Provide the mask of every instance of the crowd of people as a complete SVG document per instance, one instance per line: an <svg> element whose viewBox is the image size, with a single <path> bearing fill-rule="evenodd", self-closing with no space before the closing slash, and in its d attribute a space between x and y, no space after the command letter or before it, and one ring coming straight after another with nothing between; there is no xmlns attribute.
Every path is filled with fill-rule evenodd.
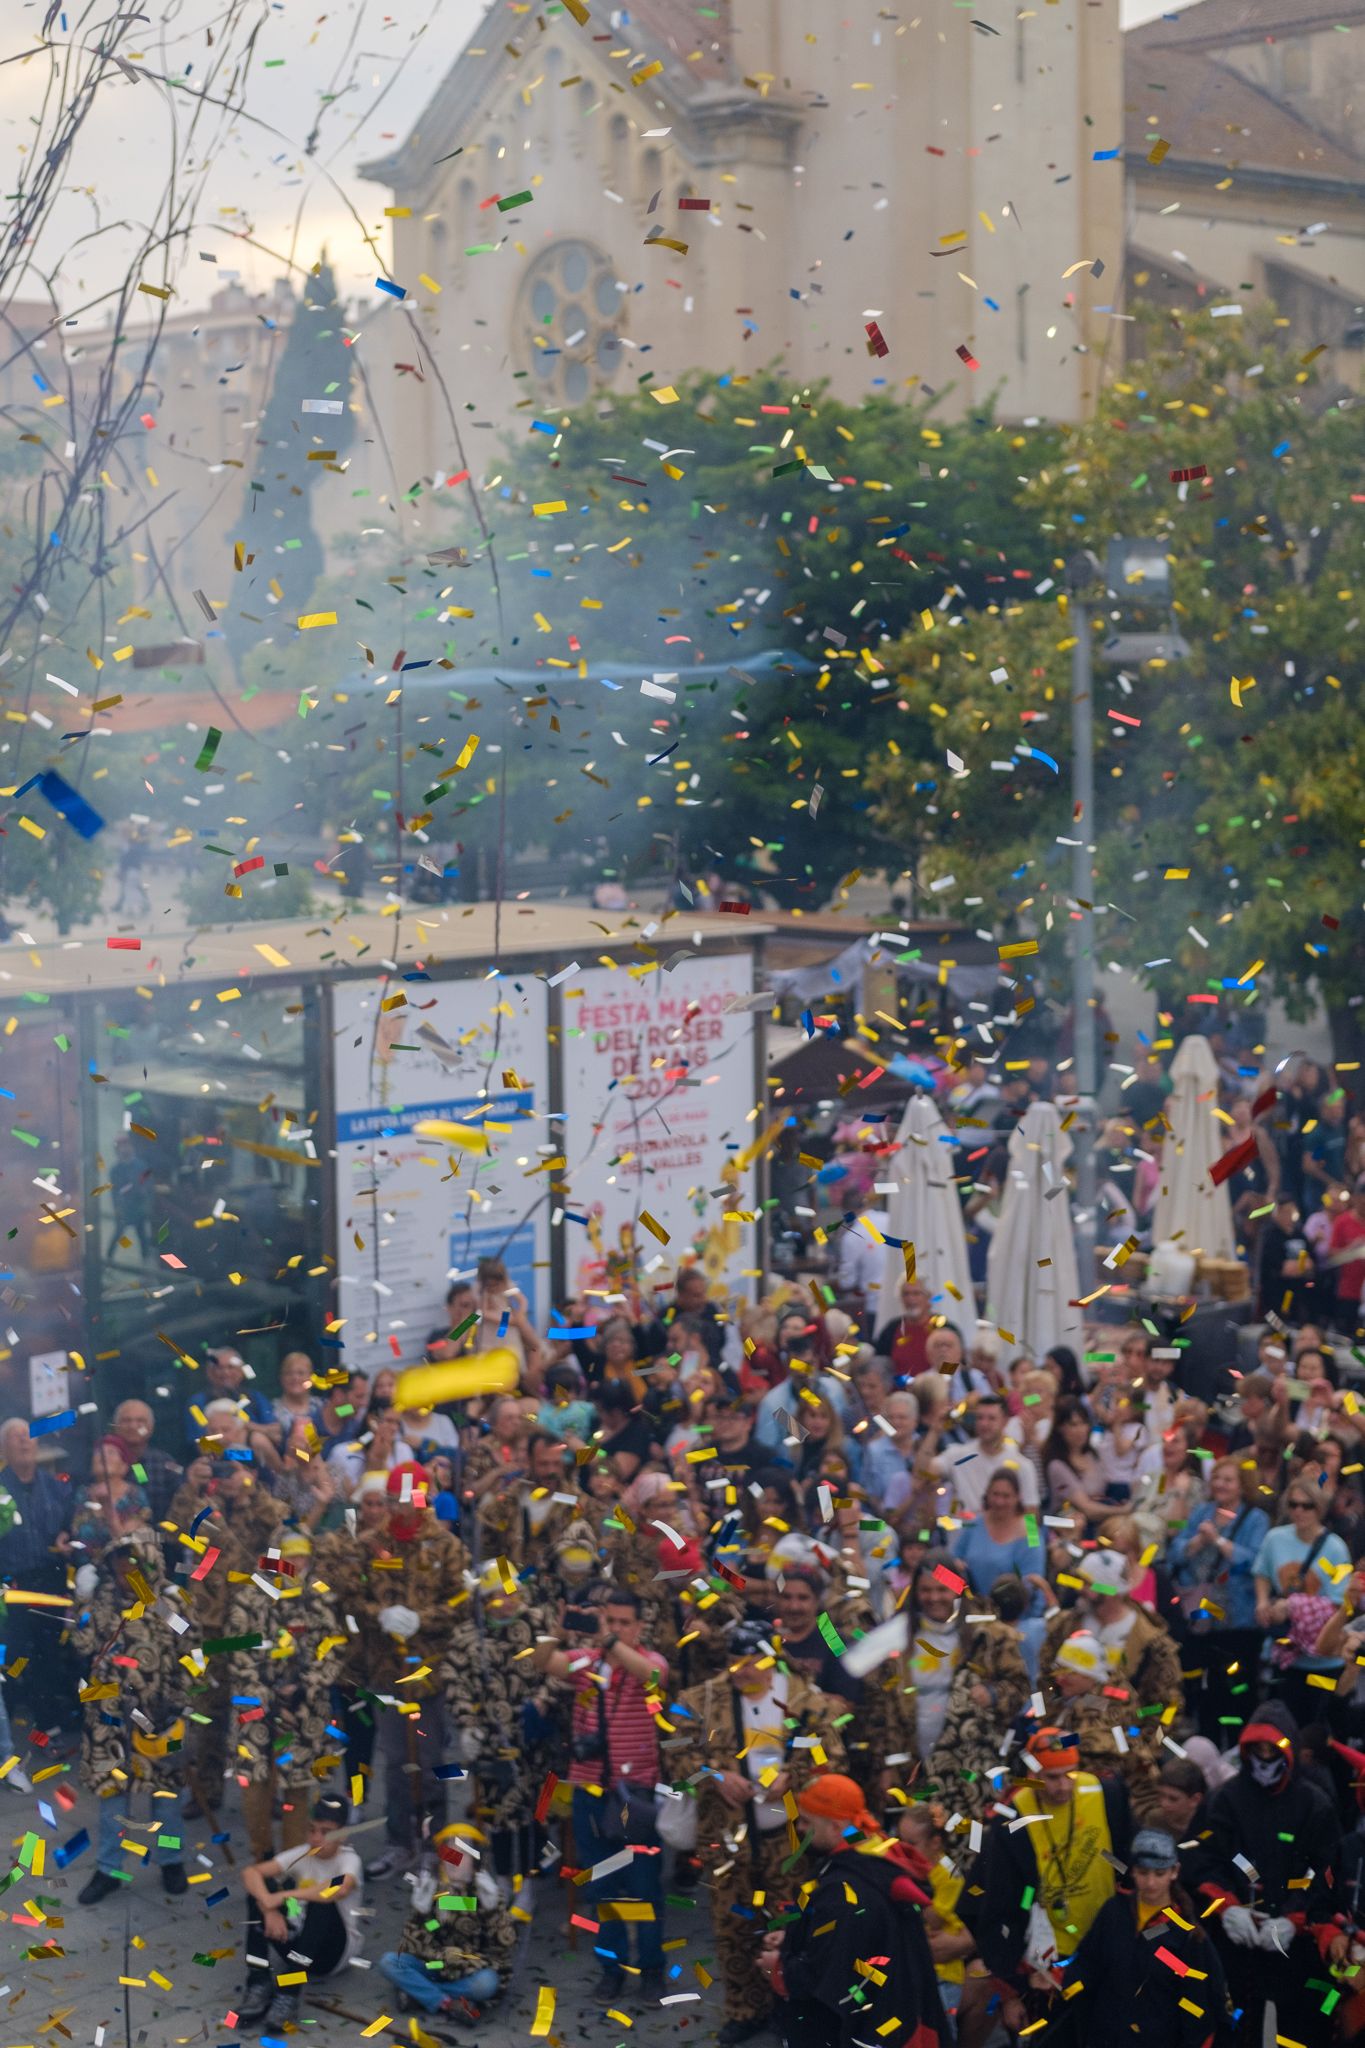
<svg viewBox="0 0 1365 2048"><path fill-rule="evenodd" d="M1180 1386L1180 1353L1138 1322L1088 1329L1083 1353L1018 1354L964 1304L955 1323L911 1280L880 1310L811 1283L784 1285L736 1315L694 1264L648 1298L629 1287L572 1305L553 1339L537 1331L493 1260L451 1293L426 1353L433 1365L510 1349L517 1389L419 1408L399 1405L397 1372L364 1375L288 1353L271 1396L230 1346L181 1377L179 1408L122 1401L74 1474L55 1435L15 1418L0 1425L0 1567L10 1598L0 1770L16 1794L69 1729L100 1818L79 1898L88 1909L154 1866L168 1895L184 1893L190 1830L246 1832L243 2027L292 2025L306 1996L363 1951L367 1879L410 1887L400 1948L370 1959L402 2002L431 2015L477 2015L508 1992L537 1916L596 1952L601 2008L718 1999L724 2048L777 2026L791 2043L1219 2043L1259 2048L1268 2007L1282 2042L1364 2039L1365 1703L1365 1414L1341 1372L1346 1353L1322 1325L1275 1320L1212 1408Z"/></svg>

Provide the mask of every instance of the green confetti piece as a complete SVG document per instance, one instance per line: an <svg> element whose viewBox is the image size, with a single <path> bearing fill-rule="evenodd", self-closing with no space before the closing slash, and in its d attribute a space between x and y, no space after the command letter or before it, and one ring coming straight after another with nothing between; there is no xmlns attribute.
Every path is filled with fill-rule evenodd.
<svg viewBox="0 0 1365 2048"><path fill-rule="evenodd" d="M529 190L525 190L498 200L497 204L499 212L506 212L523 205L532 203L534 194Z"/></svg>
<svg viewBox="0 0 1365 2048"><path fill-rule="evenodd" d="M239 1650L249 1650L260 1646L263 1637L258 1633L249 1633L244 1635L206 1640L202 1646L206 1657L230 1653Z"/></svg>
<svg viewBox="0 0 1365 2048"><path fill-rule="evenodd" d="M33 1148L39 1147L41 1141L39 1137L18 1127L11 1127L11 1135Z"/></svg>
<svg viewBox="0 0 1365 2048"><path fill-rule="evenodd" d="M222 738L220 729L209 726L204 743L195 762L196 769L202 773L211 767Z"/></svg>
<svg viewBox="0 0 1365 2048"><path fill-rule="evenodd" d="M444 1894L438 1896L437 1905L441 1910L464 1912L477 1910L477 1897L472 1895Z"/></svg>
<svg viewBox="0 0 1365 2048"><path fill-rule="evenodd" d="M819 1617L818 1624L819 1630L826 1644L836 1656L843 1656L845 1645L837 1629L827 1614L823 1613Z"/></svg>

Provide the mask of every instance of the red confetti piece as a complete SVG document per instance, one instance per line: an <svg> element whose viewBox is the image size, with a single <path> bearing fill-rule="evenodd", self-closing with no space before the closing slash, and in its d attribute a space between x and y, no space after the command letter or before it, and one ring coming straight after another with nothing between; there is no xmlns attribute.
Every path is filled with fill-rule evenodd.
<svg viewBox="0 0 1365 2048"><path fill-rule="evenodd" d="M1210 1167L1209 1178L1213 1185L1220 1185L1247 1165L1258 1154L1255 1137L1248 1137L1223 1155Z"/></svg>
<svg viewBox="0 0 1365 2048"><path fill-rule="evenodd" d="M206 1578L209 1572L221 1554L219 1547L210 1547L196 1566L190 1576L193 1581L201 1581Z"/></svg>
<svg viewBox="0 0 1365 2048"><path fill-rule="evenodd" d="M535 1810L535 1818L538 1823L543 1823L547 1817L554 1794L559 1782L555 1773L549 1772L539 1794Z"/></svg>
<svg viewBox="0 0 1365 2048"><path fill-rule="evenodd" d="M1205 479L1208 475L1207 467L1201 464L1188 468L1174 469L1170 471L1170 480L1174 483L1185 483Z"/></svg>
<svg viewBox="0 0 1365 2048"><path fill-rule="evenodd" d="M1189 1965L1164 1946L1158 1946L1155 1955L1178 1975L1183 1977L1189 1973Z"/></svg>
<svg viewBox="0 0 1365 2048"><path fill-rule="evenodd" d="M141 949L141 938L111 937L106 939L106 948L114 950L122 950L137 951Z"/></svg>
<svg viewBox="0 0 1365 2048"><path fill-rule="evenodd" d="M719 902L718 909L720 913L746 915L750 914L751 906L746 902L726 899Z"/></svg>
<svg viewBox="0 0 1365 2048"><path fill-rule="evenodd" d="M980 368L979 362L965 345L957 345L956 353L966 366L973 371Z"/></svg>
<svg viewBox="0 0 1365 2048"><path fill-rule="evenodd" d="M889 347L885 340L879 325L876 321L865 322L865 331L868 337L871 352L879 358L883 358L889 354Z"/></svg>
<svg viewBox="0 0 1365 2048"><path fill-rule="evenodd" d="M265 863L264 856L258 855L240 863L235 864L233 871L235 878L264 867Z"/></svg>
<svg viewBox="0 0 1365 2048"><path fill-rule="evenodd" d="M966 1581L959 1577L945 1566L939 1565L934 1568L933 1575L938 1581L946 1586L956 1595L960 1595L965 1589Z"/></svg>

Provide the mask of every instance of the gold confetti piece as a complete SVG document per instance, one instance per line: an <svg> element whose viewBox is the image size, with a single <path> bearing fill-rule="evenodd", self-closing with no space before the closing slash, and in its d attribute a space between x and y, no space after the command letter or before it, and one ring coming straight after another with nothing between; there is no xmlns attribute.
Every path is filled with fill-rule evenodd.
<svg viewBox="0 0 1365 2048"><path fill-rule="evenodd" d="M320 612L300 616L297 623L300 630L305 630L337 624L337 614L333 612Z"/></svg>
<svg viewBox="0 0 1365 2048"><path fill-rule="evenodd" d="M661 1244L666 1245L670 1242L670 1235L648 1211L642 1210L640 1214L639 1221Z"/></svg>
<svg viewBox="0 0 1365 2048"><path fill-rule="evenodd" d="M1161 163L1169 152L1170 144L1165 140L1157 138L1148 154L1147 160L1150 164L1157 165Z"/></svg>
<svg viewBox="0 0 1365 2048"><path fill-rule="evenodd" d="M291 964L285 956L280 953L271 945L261 942L256 942L254 948L270 965L281 968L287 968Z"/></svg>
<svg viewBox="0 0 1365 2048"><path fill-rule="evenodd" d="M579 25L587 25L590 19L589 8L583 4L583 0L563 0L566 10Z"/></svg>
<svg viewBox="0 0 1365 2048"><path fill-rule="evenodd" d="M553 1987L546 1986L538 1989L536 2013L529 2032L534 2037L547 2035L554 2018L556 2003L556 1993Z"/></svg>
<svg viewBox="0 0 1365 2048"><path fill-rule="evenodd" d="M657 403L664 405L680 402L679 395L675 388L670 386L651 389L651 395Z"/></svg>
<svg viewBox="0 0 1365 2048"><path fill-rule="evenodd" d="M567 510L567 501L562 500L546 501L533 504L533 512L536 517L553 515Z"/></svg>

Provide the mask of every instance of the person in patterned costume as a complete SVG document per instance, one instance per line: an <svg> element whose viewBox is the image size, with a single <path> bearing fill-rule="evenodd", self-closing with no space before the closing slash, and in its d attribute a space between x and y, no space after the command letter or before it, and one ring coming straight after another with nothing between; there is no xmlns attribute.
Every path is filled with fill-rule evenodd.
<svg viewBox="0 0 1365 2048"><path fill-rule="evenodd" d="M448 1720L458 1736L460 1759L473 1775L474 1816L490 1838L493 1867L500 1876L518 1880L536 1861L535 1822L536 1805L554 1756L551 1732L556 1713L548 1681L529 1652L535 1641L555 1634L556 1618L552 1609L534 1603L534 1587L501 1576L493 1565L486 1567L478 1589L457 1609L454 1627L440 1670Z"/></svg>
<svg viewBox="0 0 1365 2048"><path fill-rule="evenodd" d="M334 1689L333 1709L346 1732L345 1775L348 1788L354 1792L357 1776L364 1784L371 1774L379 1707L368 1681L358 1628L352 1628L362 1587L363 1539L383 1528L387 1518L387 1472L366 1472L345 1513L344 1526L323 1533L314 1540L314 1581L328 1599L347 1641L330 1666Z"/></svg>
<svg viewBox="0 0 1365 2048"><path fill-rule="evenodd" d="M411 1908L397 1949L379 1958L380 1973L397 1989L401 2005L415 2005L426 2014L475 2018L509 1988L516 1943L516 1928L494 1878L470 1850L486 1838L468 1823L454 1823L436 1836L438 1860L425 1861L414 1886ZM441 1906L439 1899L458 1898L459 1909Z"/></svg>
<svg viewBox="0 0 1365 2048"><path fill-rule="evenodd" d="M353 1614L359 1627L361 1666L368 1684L383 1701L378 1720L378 1746L384 1760L387 1846L367 1869L367 1875L382 1879L407 1862L426 1828L439 1828L445 1821L445 1785L435 1774L445 1762L447 1747L445 1696L439 1677L456 1622L458 1607L468 1596L464 1577L469 1558L463 1544L439 1521L428 1505L427 1477L421 1465L405 1464L388 1473L386 1523L357 1541L362 1561Z"/></svg>
<svg viewBox="0 0 1365 2048"><path fill-rule="evenodd" d="M180 1896L187 1888L182 1846L182 1796L187 1675L180 1658L194 1651L195 1636L188 1628L177 1634L169 1618L185 1619L184 1603L176 1589L166 1587L160 1551L151 1531L138 1531L110 1545L99 1566L84 1565L77 1577L77 1618L72 1633L72 1645L87 1667L80 1773L84 1786L100 1800L96 1868L79 1894L79 1904L88 1907L119 1888L125 1840L150 1847L167 1896ZM146 1790L146 1816L132 1814Z"/></svg>
<svg viewBox="0 0 1365 2048"><path fill-rule="evenodd" d="M1154 1825L1162 1818L1158 1776L1164 1755L1164 1727L1159 1714L1141 1715L1132 1691L1117 1674L1103 1645L1090 1630L1076 1630L1060 1643L1043 1692L1046 1719L1078 1739L1082 1769L1102 1779L1120 1775L1124 1780L1139 1824Z"/></svg>
<svg viewBox="0 0 1365 2048"><path fill-rule="evenodd" d="M767 1624L747 1619L733 1631L728 1673L687 1690L665 1716L672 1745L664 1752L675 1785L695 1780L698 1848L710 1893L716 1955L723 1988L724 2022L717 2036L722 2048L732 2048L768 2027L773 1992L756 1965L766 1927L796 1895L807 1873L804 1860L788 1865L801 1844L794 1799L817 1770L842 1767L845 1753L837 1722L847 1702L829 1698L799 1675L781 1671L765 1648Z"/></svg>
<svg viewBox="0 0 1365 2048"><path fill-rule="evenodd" d="M230 1682L237 1715L235 1770L244 1780L243 1805L253 1862L267 1862L274 1854L272 1817L277 1792L281 1800L281 1846L292 1849L307 1839L309 1806L317 1785L340 1765L343 1738L331 1719L333 1674L347 1641L329 1597L316 1590L311 1569L312 1546L307 1536L298 1530L281 1536L273 1572L266 1570L236 1589L227 1618L229 1638L259 1637L256 1647L236 1649L230 1657Z"/></svg>
<svg viewBox="0 0 1365 2048"><path fill-rule="evenodd" d="M170 1517L178 1533L191 1537L191 1547L177 1546L183 1558L184 1589L201 1638L210 1641L228 1636L228 1609L239 1585L250 1577L277 1538L284 1512L250 1464L239 1459L214 1460L205 1484L189 1478L172 1499ZM186 1816L216 1815L221 1804L231 1721L229 1659L210 1657L204 1678L191 1688L189 1707L204 1720L197 1723L188 1766L194 1796ZM219 1553L201 1579L191 1577L211 1549Z"/></svg>

